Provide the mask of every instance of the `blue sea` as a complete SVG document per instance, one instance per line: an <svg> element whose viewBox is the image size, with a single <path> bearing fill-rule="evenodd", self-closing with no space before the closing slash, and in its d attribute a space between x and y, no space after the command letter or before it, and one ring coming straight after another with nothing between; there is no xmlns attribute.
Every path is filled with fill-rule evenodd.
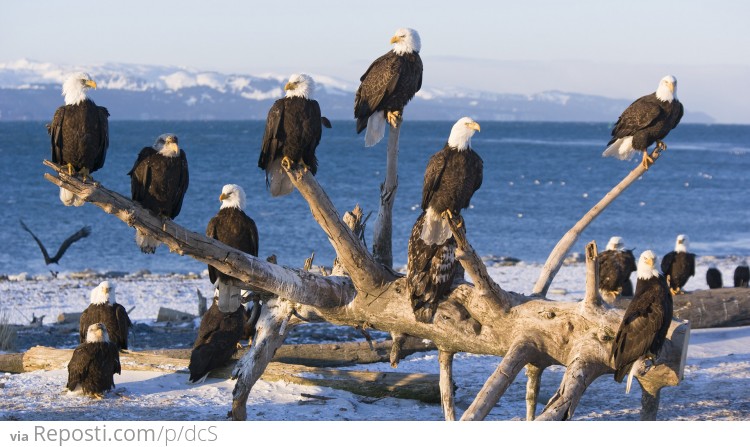
<svg viewBox="0 0 750 447"><path fill-rule="evenodd" d="M481 256L513 257L529 263L543 263L561 236L640 161L640 156L629 162L600 157L610 136L610 123L481 122L482 131L473 137L472 146L484 160L484 183L464 213L469 241ZM595 239L602 249L612 235L622 236L627 246L639 252L650 248L660 255L672 250L677 233L688 234L692 251L701 256L750 256L750 126L682 124L665 139L668 148L654 166L611 205L585 231L571 251L582 252L586 243ZM63 206L58 198L58 188L42 177L48 170L41 161L50 158L50 145L44 122L0 122L0 172L2 176L0 203L0 274L37 273L84 270L133 272L145 269L158 273L202 271L206 266L190 258L172 254L162 245L154 256L141 254L134 241L134 229L90 204L79 208ZM187 154L191 181L177 223L201 234L220 205L218 198L223 184L237 183L247 190L247 211L259 227L261 258L275 253L282 264L298 267L314 252L316 265L330 265L335 255L327 239L310 214L309 207L298 193L273 199L266 190L264 173L256 166L264 122L216 121L182 122L160 121L111 121L110 144L105 166L93 176L106 187L129 197L130 190L128 172L142 147L152 144L160 133L175 133ZM325 130L317 154L320 163L317 179L342 214L357 204L371 214L366 235L370 247L379 201L379 186L384 179L386 138L374 148L364 148L363 135L356 135L353 122L342 121ZM393 248L395 268L405 264L408 234L420 211L423 171L430 156L443 147L453 122L405 122L401 131L399 159L399 187L394 208ZM46 266L34 241L18 224L20 218L41 238L52 255L64 239L83 225L91 225L93 234L70 247L58 265Z"/></svg>

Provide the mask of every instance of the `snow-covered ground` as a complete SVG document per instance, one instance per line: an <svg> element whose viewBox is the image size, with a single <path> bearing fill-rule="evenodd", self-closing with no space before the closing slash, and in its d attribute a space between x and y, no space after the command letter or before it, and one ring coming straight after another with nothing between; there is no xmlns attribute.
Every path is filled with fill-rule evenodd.
<svg viewBox="0 0 750 447"><path fill-rule="evenodd" d="M57 370L0 376L0 420L192 420L222 421L231 407L233 380L210 379L199 385L187 385L186 374L127 371L115 378L117 392L97 401L64 391L67 371ZM662 390L659 420L750 421L750 327L692 330L684 381L678 386ZM338 390L260 380L253 388L248 403L248 421L335 421L348 420L371 421L438 421L442 419L441 406L394 398L372 399ZM0 298L12 321L23 322L32 315L46 315L45 323L53 323L59 312L80 312L87 302L88 292L101 278L76 278L61 275L56 279L45 277L0 282ZM199 274L167 276L134 275L111 279L117 285L117 299L127 308L134 306L133 319L146 322L153 320L160 305L195 314L197 290L210 297L207 277ZM604 376L591 385L578 406L573 419L583 421L639 420L641 392L635 384L632 394L624 394L624 384L615 384L610 376ZM456 402L460 415L500 361L497 357L467 354L456 355L453 374L457 383ZM520 263L514 266L489 267L492 277L507 290L529 293L539 273L540 266ZM584 265L574 264L562 268L553 282L549 298L564 301L581 299L584 288ZM488 420L522 420L525 414L525 376L521 374L490 413ZM437 352L413 354L403 360L396 371L438 373ZM553 366L543 376L538 412L559 386L564 369ZM699 260L696 275L687 285L688 290L705 288L705 273L708 262ZM730 283L735 264L733 260L711 260L722 270L725 285ZM362 370L393 371L388 363L355 366Z"/></svg>

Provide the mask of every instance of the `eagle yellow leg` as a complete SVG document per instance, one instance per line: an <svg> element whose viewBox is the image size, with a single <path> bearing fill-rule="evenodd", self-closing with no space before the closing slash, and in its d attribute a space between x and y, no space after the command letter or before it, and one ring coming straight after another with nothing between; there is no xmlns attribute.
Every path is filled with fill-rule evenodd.
<svg viewBox="0 0 750 447"><path fill-rule="evenodd" d="M641 164L645 169L649 169L650 166L654 164L654 159L648 154L648 150L646 149L643 154L643 158Z"/></svg>
<svg viewBox="0 0 750 447"><path fill-rule="evenodd" d="M237 342L236 345L237 350L243 349L242 348L242 346L240 342Z"/></svg>
<svg viewBox="0 0 750 447"><path fill-rule="evenodd" d="M299 164L300 164L303 169L303 171L306 173L309 169L309 167L302 159Z"/></svg>
<svg viewBox="0 0 750 447"><path fill-rule="evenodd" d="M666 144L662 141L661 140L657 140L656 145L656 147L661 149L662 150L666 150L667 148Z"/></svg>
<svg viewBox="0 0 750 447"><path fill-rule="evenodd" d="M92 397L97 400L102 400L104 396L103 395L102 393L94 393L93 392Z"/></svg>
<svg viewBox="0 0 750 447"><path fill-rule="evenodd" d="M281 162L282 167L286 170L291 170L293 162L289 157L285 156L284 156Z"/></svg>
<svg viewBox="0 0 750 447"><path fill-rule="evenodd" d="M75 172L75 170L71 162L67 163L68 173L68 175L72 176Z"/></svg>
<svg viewBox="0 0 750 447"><path fill-rule="evenodd" d="M388 111L386 115L386 118L390 125L395 128L399 126L402 119L400 111Z"/></svg>

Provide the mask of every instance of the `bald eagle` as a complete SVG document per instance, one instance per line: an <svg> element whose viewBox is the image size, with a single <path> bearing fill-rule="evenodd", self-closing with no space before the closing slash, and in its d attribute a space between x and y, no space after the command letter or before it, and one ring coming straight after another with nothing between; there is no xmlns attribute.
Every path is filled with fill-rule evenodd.
<svg viewBox="0 0 750 447"><path fill-rule="evenodd" d="M378 143L384 136L386 119L393 127L397 127L402 117L404 107L421 88L422 81L423 65L419 53L421 46L419 34L414 29L402 28L397 30L391 40L393 49L375 60L360 78L361 83L355 95L354 116L357 120L356 130L359 135L366 127L365 146L370 147Z"/></svg>
<svg viewBox="0 0 750 447"><path fill-rule="evenodd" d="M747 263L744 259L736 268L733 275L734 283L734 287L748 287L750 280L750 269Z"/></svg>
<svg viewBox="0 0 750 447"><path fill-rule="evenodd" d="M87 73L74 73L63 82L62 93L65 98L65 105L58 108L55 113L52 122L46 126L51 139L52 161L57 164L67 166L69 175L81 174L84 180L103 166L109 142L108 127L109 111L105 108L97 105L91 100L87 98L86 93L89 88L96 88L96 84ZM67 206L80 206L84 204L82 200L66 189L60 187L60 200Z"/></svg>
<svg viewBox="0 0 750 447"><path fill-rule="evenodd" d="M695 273L695 254L688 252L688 236L681 234L677 236L674 250L666 254L663 258L661 265L662 272L666 277L671 291L673 295L684 293L683 288L687 282Z"/></svg>
<svg viewBox="0 0 750 447"><path fill-rule="evenodd" d="M66 386L68 390L73 391L80 389L86 395L98 398L102 398L105 392L115 387L113 377L114 373L121 374L121 367L118 348L115 344L109 341L107 330L103 323L95 323L88 326L85 340L74 351L68 365L68 381Z"/></svg>
<svg viewBox="0 0 750 447"><path fill-rule="evenodd" d="M215 299L211 306L202 317L197 337L194 343L188 368L190 372L189 382L194 383L202 382L212 370L222 366L228 362L237 350L237 346L243 334L245 319L245 308L241 305L232 312L222 312L218 306L218 300Z"/></svg>
<svg viewBox="0 0 750 447"><path fill-rule="evenodd" d="M599 288L601 293L606 299L606 301L611 302L619 295L624 295L623 290L627 287L626 284L629 280L631 273L637 270L635 259L632 250L625 249L623 239L617 235L609 239L606 250L599 254L599 259L598 257L600 277Z"/></svg>
<svg viewBox="0 0 750 447"><path fill-rule="evenodd" d="M711 264L707 270L706 275L706 280L707 284L710 289L717 289L723 287L723 281L721 272L715 265Z"/></svg>
<svg viewBox="0 0 750 447"><path fill-rule="evenodd" d="M110 339L119 349L128 350L128 336L130 327L132 327L132 323L125 308L115 300L115 286L107 281L103 281L95 288L90 293L90 304L83 312L80 317L79 328L80 341L82 344L85 340L89 326L95 323L101 323L105 324Z"/></svg>
<svg viewBox="0 0 750 447"><path fill-rule="evenodd" d="M443 149L432 156L428 163L424 177L422 204L423 211L417 220L412 230L408 246L407 273L407 285L413 310L418 321L428 323L432 322L438 303L451 287L456 266L455 259L456 244L446 218L461 218L460 214L461 210L467 208L474 193L481 186L483 173L483 162L479 155L470 147L472 134L480 130L479 124L469 118L463 117L453 126L448 141Z"/></svg>
<svg viewBox="0 0 750 447"><path fill-rule="evenodd" d="M266 172L266 182L273 197L289 194L293 189L292 184L281 165L289 169L297 164L316 175L318 164L315 152L321 138L323 126L331 128L330 120L321 116L320 105L312 97L315 87L314 81L308 74L293 74L285 86L286 96L274 102L268 113L261 149L258 166Z"/></svg>
<svg viewBox="0 0 750 447"><path fill-rule="evenodd" d="M609 142L607 149L603 152L602 156L611 156L624 160L630 160L637 150L643 152L642 166L647 170L654 161L648 154L648 147L655 142L665 150L666 146L662 141L679 123L683 115L683 106L676 96L677 81L673 76L669 75L661 79L656 92L642 97L633 102L620 116L612 131L612 138Z"/></svg>
<svg viewBox="0 0 750 447"><path fill-rule="evenodd" d="M650 359L654 365L663 344L672 319L673 311L672 297L664 278L655 267L656 263L656 256L650 249L642 253L638 262L636 291L633 298L626 310L622 321L619 326L612 348L610 358L614 360L615 380L620 383L628 373L626 393L630 391L635 364L640 359Z"/></svg>
<svg viewBox="0 0 750 447"><path fill-rule="evenodd" d="M244 190L238 185L228 184L223 186L219 199L221 203L220 209L214 217L210 219L206 229L206 236L219 240L225 244L254 256L258 255L259 246L258 231L254 220L245 213L246 197ZM219 290L218 307L223 312L234 312L240 305L240 287L236 285L234 279L209 265L208 268L210 281Z"/></svg>
<svg viewBox="0 0 750 447"><path fill-rule="evenodd" d="M132 199L162 218L174 219L179 215L189 182L188 165L185 152L179 148L177 135L172 134L162 134L157 139L153 147L146 147L141 150L134 165L128 174L131 178L131 193ZM143 253L154 253L159 244L157 240L136 229L136 242Z"/></svg>

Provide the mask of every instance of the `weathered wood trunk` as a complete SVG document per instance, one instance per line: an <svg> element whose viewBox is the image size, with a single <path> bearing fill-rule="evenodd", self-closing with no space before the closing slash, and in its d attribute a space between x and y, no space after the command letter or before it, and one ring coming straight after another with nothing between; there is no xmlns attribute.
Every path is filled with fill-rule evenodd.
<svg viewBox="0 0 750 447"><path fill-rule="evenodd" d="M458 245L456 255L473 283L458 285L439 306L432 324L420 323L414 319L404 278L379 263L343 221L314 176L302 171L288 171L289 178L309 205L314 218L328 237L348 277L321 276L300 270L268 263L152 215L137 204L97 184L82 182L47 162L58 174L47 179L166 244L172 251L188 255L244 282L278 296L280 307L314 314L334 324L373 329L431 340L444 355L442 362L445 379L440 381L443 388L450 385L449 353L466 352L501 356L503 360L461 419L483 419L525 365L532 365L539 374L550 365L565 365L568 369L558 391L537 419L569 419L588 384L600 376L614 372L609 356L613 338L622 317L622 311L610 308L593 296L580 303L549 301L542 294L529 297L504 290L491 279L483 263L466 239L463 227L451 226ZM273 338L271 334L285 332L283 313L269 319L268 342L256 343L238 363L233 373L238 375L231 412L235 419L244 419L248 393L284 337ZM680 361L687 349L685 338L678 337L665 343L659 367L650 369L637 380L649 383L651 394L663 386L675 385L682 373ZM450 391L442 389L442 401L449 419L454 412ZM558 268L545 268L537 284L549 284ZM689 332L689 325L675 321L669 335ZM527 399L536 399L532 392Z"/></svg>
<svg viewBox="0 0 750 447"><path fill-rule="evenodd" d="M265 369L261 378L266 381L281 381L303 385L327 387L344 390L357 394L372 397L392 397L413 399L429 403L439 403L438 376L433 374L410 374L391 372L353 371L343 371L327 368L321 368L281 363L270 363ZM189 359L173 358L151 352L124 351L119 354L123 370L171 372L188 374ZM67 368L73 349L60 349L38 346L30 349L22 355L23 373L38 370L54 370ZM213 370L208 377L228 379L237 361L230 361L226 366Z"/></svg>

